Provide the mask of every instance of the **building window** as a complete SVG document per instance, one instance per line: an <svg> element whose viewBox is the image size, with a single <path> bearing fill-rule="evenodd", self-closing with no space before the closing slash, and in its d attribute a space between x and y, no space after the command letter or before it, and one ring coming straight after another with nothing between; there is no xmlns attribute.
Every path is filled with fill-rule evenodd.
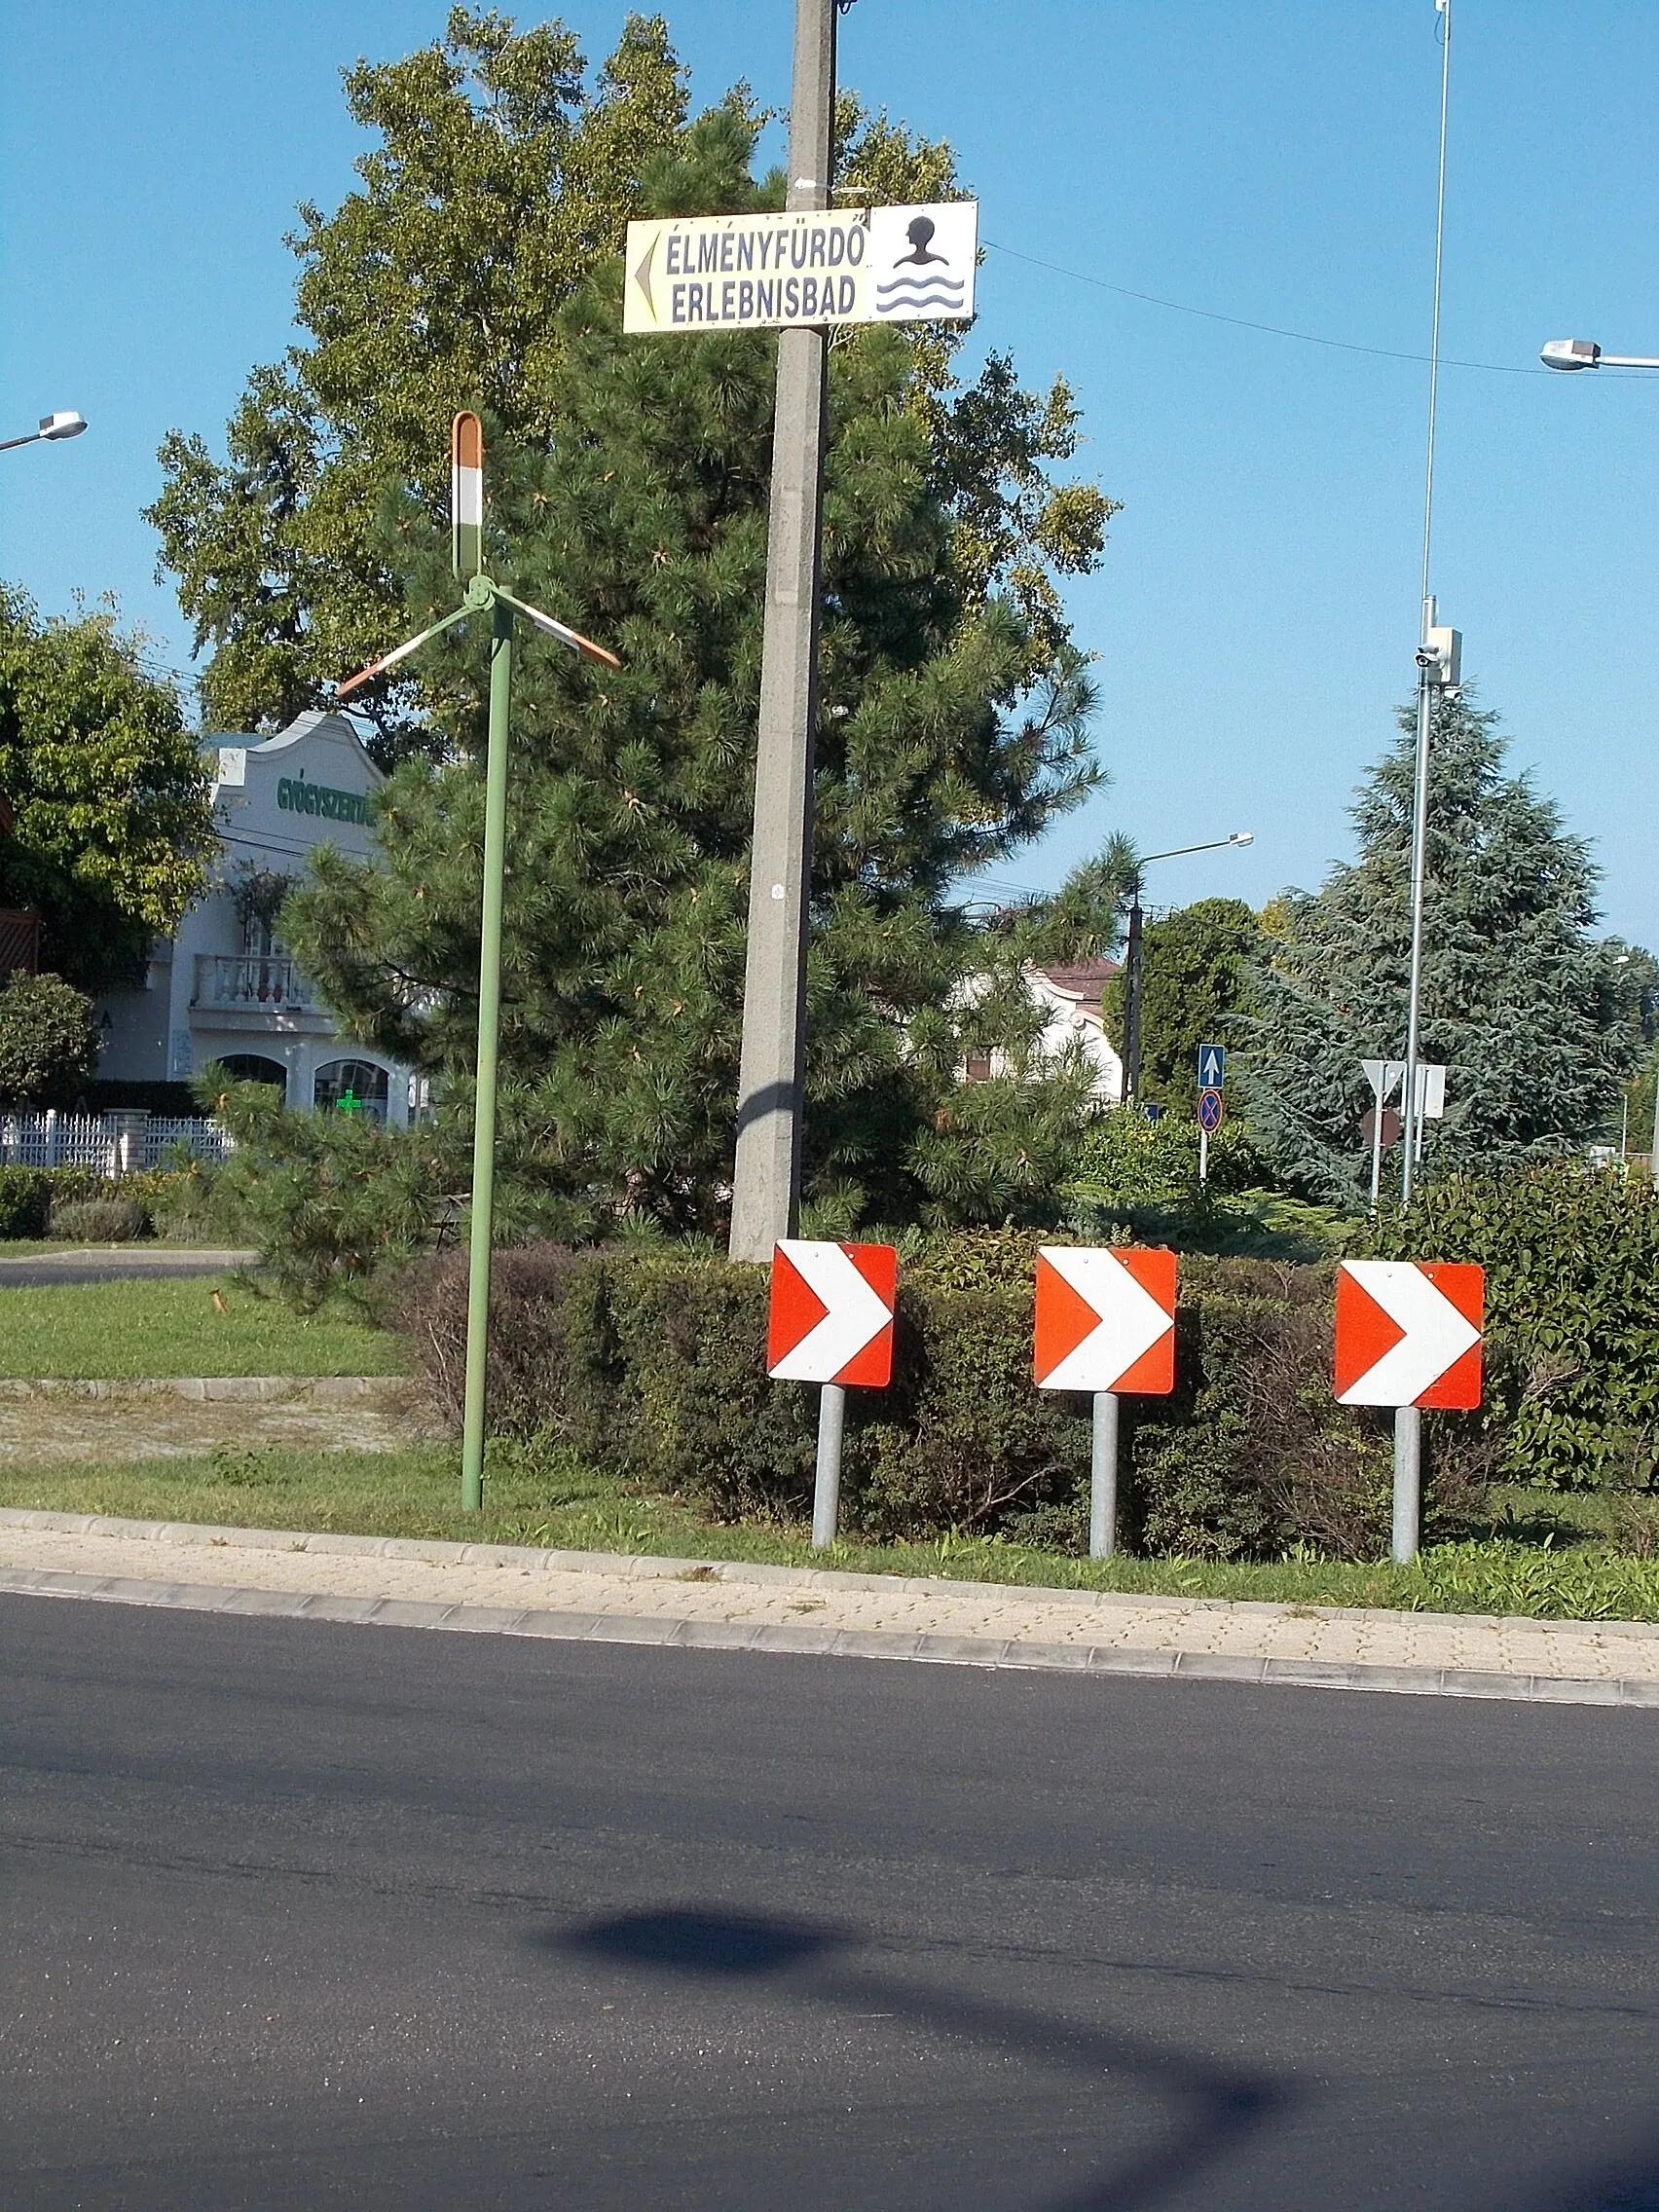
<svg viewBox="0 0 1659 2212"><path fill-rule="evenodd" d="M287 1093L288 1074L283 1063L265 1056L254 1054L234 1054L226 1057L221 1064L235 1081L262 1083L276 1088L285 1103Z"/></svg>
<svg viewBox="0 0 1659 2212"><path fill-rule="evenodd" d="M389 1082L386 1069L360 1059L346 1059L327 1063L316 1071L313 1086L313 1104L317 1110L330 1110L365 1116L378 1122L387 1121Z"/></svg>

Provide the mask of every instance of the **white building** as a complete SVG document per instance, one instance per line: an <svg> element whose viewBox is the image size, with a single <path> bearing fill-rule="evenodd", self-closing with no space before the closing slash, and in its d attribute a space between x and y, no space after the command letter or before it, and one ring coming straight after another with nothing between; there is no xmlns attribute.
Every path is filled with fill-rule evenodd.
<svg viewBox="0 0 1659 2212"><path fill-rule="evenodd" d="M1022 973L1026 989L1046 1017L1039 1041L1045 1053L1052 1055L1074 1041L1081 1041L1086 1057L1095 1070L1094 1094L1103 1103L1120 1104L1124 1095L1124 1064L1107 1032L1103 1005L1104 985L1119 972L1118 963L1101 957L1070 964L1046 967L1028 965ZM1008 1074L1005 1054L994 1052L970 1056L963 1074L971 1082Z"/></svg>
<svg viewBox="0 0 1659 2212"><path fill-rule="evenodd" d="M280 1085L290 1107L350 1107L402 1125L409 1117L410 1071L339 1033L334 1019L273 933L273 916L287 889L305 875L312 850L325 842L363 859L374 850L366 799L385 781L349 721L335 713L312 712L272 738L227 737L208 741L216 764L212 802L220 848L208 892L188 911L174 939L156 940L145 987L105 997L100 1078L136 1082L186 1081L215 1060L240 1077Z"/></svg>

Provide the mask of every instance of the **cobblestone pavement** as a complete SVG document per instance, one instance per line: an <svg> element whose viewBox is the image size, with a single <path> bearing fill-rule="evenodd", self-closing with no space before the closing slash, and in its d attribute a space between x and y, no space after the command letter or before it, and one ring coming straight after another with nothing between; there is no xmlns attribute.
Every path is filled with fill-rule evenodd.
<svg viewBox="0 0 1659 2212"><path fill-rule="evenodd" d="M71 1462L103 1463L202 1454L221 1444L278 1445L301 1450L389 1451L428 1431L416 1413L409 1386L399 1378L350 1377L292 1382L284 1378L187 1379L150 1383L0 1382L0 1463L38 1465Z"/></svg>
<svg viewBox="0 0 1659 2212"><path fill-rule="evenodd" d="M0 1511L0 1589L504 1633L781 1648L993 1665L1047 1665L1348 1687L1659 1706L1659 1624L1558 1622L1049 1590L761 1566L121 1521L16 1510Z"/></svg>

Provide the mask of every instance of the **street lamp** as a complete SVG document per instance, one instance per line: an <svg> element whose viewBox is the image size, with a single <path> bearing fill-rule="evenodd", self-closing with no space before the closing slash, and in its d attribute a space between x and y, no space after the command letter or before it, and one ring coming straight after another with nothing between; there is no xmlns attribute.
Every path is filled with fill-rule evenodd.
<svg viewBox="0 0 1659 2212"><path fill-rule="evenodd" d="M1140 901L1140 874L1146 866L1167 859L1214 850L1247 846L1253 842L1253 832L1242 830L1218 839L1138 857L1129 919L1125 956L1124 1040L1123 1102L1125 1106L1138 1103L1141 1070L1141 1019L1142 910Z"/></svg>
<svg viewBox="0 0 1659 2212"><path fill-rule="evenodd" d="M1641 356L1619 356L1607 354L1594 342L1582 339L1557 339L1545 342L1539 357L1548 368L1566 372L1604 367L1629 369L1659 369L1659 357Z"/></svg>
<svg viewBox="0 0 1659 2212"><path fill-rule="evenodd" d="M0 452L35 442L56 442L79 436L88 426L85 419L77 410L59 410L41 418L37 429L25 435L0 441Z"/></svg>
<svg viewBox="0 0 1659 2212"><path fill-rule="evenodd" d="M1547 342L1541 350L1540 358L1548 367L1564 371L1605 367L1641 370L1659 370L1659 356L1618 356L1607 354L1594 342L1582 339L1558 339ZM1659 1191L1659 1088L1656 1088L1654 1122L1650 1151L1650 1178L1655 1189Z"/></svg>

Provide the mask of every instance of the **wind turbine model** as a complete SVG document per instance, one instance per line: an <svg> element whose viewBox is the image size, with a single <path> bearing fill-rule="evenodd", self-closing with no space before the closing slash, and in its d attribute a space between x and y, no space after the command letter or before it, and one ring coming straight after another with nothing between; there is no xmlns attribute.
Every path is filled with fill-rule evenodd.
<svg viewBox="0 0 1659 2212"><path fill-rule="evenodd" d="M485 840L462 1466L462 1507L481 1511L487 1386L487 1329L491 1279L510 686L515 614L593 660L619 671L620 659L573 629L514 597L486 573L483 565L483 436L478 416L463 412L455 417L452 432L452 567L466 588L462 606L335 687L342 699L454 626L487 610L493 615L487 754Z"/></svg>

